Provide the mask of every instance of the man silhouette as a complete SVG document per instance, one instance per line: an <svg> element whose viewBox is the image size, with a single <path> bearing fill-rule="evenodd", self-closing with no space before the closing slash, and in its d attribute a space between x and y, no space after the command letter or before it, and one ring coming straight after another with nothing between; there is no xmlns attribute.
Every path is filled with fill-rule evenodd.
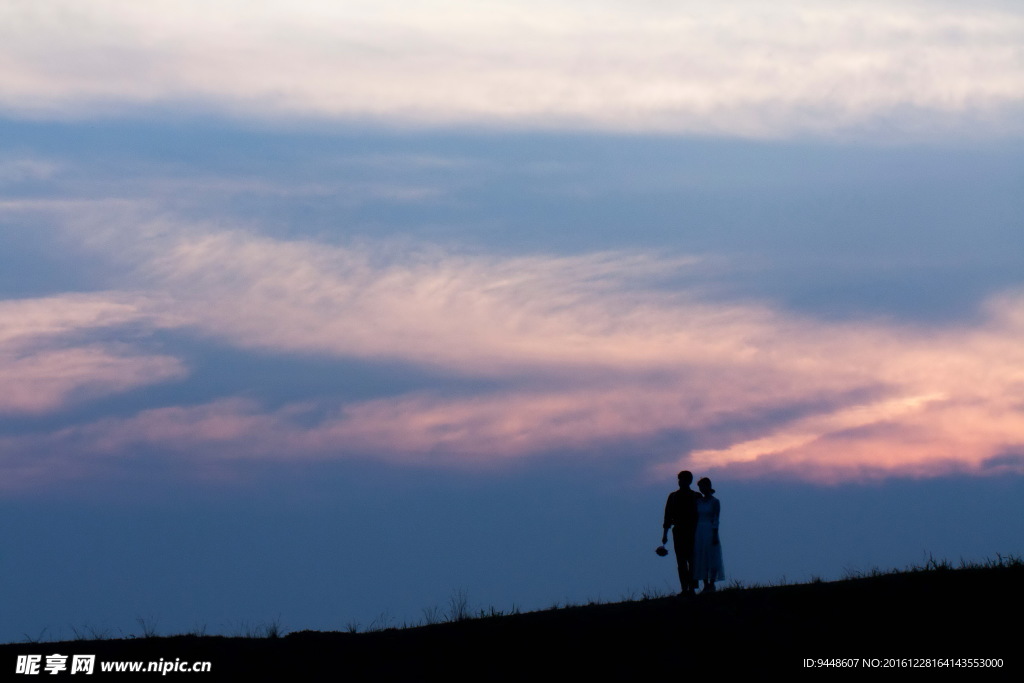
<svg viewBox="0 0 1024 683"><path fill-rule="evenodd" d="M669 494L665 508L663 528L662 545L668 542L668 529L672 529L673 545L677 561L678 574L683 594L690 595L694 594L693 568L694 550L694 539L697 521L697 512L696 501L699 494L689 488L693 480L692 473L684 470L678 473L679 489Z"/></svg>

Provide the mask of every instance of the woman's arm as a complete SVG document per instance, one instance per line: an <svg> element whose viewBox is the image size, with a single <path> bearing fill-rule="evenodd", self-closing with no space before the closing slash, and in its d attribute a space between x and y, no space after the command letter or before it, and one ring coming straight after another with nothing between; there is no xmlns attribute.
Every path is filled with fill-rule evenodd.
<svg viewBox="0 0 1024 683"><path fill-rule="evenodd" d="M712 512L712 545L720 545L719 537L720 503L717 498L713 499Z"/></svg>

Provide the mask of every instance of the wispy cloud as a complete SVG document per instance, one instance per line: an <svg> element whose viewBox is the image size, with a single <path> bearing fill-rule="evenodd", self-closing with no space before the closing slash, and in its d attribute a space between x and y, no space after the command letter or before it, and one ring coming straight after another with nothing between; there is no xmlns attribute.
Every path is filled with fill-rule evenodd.
<svg viewBox="0 0 1024 683"><path fill-rule="evenodd" d="M62 408L70 402L116 393L181 377L185 371L180 361L169 355L146 353L119 337L130 336L131 327L149 329L153 318L139 309L146 306L123 295L91 295L69 294L56 297L0 301L0 380L4 389L0 396L0 413L41 413Z"/></svg>
<svg viewBox="0 0 1024 683"><path fill-rule="evenodd" d="M860 131L875 135L1018 134L1024 89L1024 62L1018 47L1024 37L1024 16L1014 4L859 0L839 4L805 0L709 2L488 2L453 0L430 2L199 2L194 0L144 5L124 0L31 2L7 2L0 16L0 107L17 115L92 116L150 106L202 108L255 118L310 117L420 126L474 123L487 126L678 132L766 137Z"/></svg>
<svg viewBox="0 0 1024 683"><path fill-rule="evenodd" d="M738 474L775 471L816 480L944 471L952 467L981 471L986 460L1024 445L1021 395L1024 391L1024 297L1010 293L988 301L983 320L970 325L901 325L884 321L825 321L794 314L765 303L708 301L685 289L659 287L661 276L704 265L697 259L663 260L649 254L604 253L571 257L536 256L511 258L368 244L344 246L277 240L244 232L163 220L108 221L106 237L89 230L89 247L133 264L123 277L135 295L102 295L13 304L40 311L33 316L8 310L6 344L79 334L75 355L97 348L84 331L139 325L148 330L168 326L241 349L336 358L362 358L429 368L436 374L486 379L478 388L452 396L440 388L352 403L326 397L276 408L237 399L162 408L65 429L45 436L46 450L56 442L75 444L63 452L110 453L144 448L221 457L326 458L353 456L408 459L449 465L486 464L558 451L580 452L685 435L693 450L662 450L649 461L660 470L689 466L706 471L728 468ZM109 389L178 376L182 365L173 359L133 352L109 361ZM21 411L57 406L86 381L70 373L68 383L34 406L20 398ZM9 352L0 372L30 375ZM30 436L5 446L7 453L33 451ZM44 356L31 361L41 366L58 361Z"/></svg>
<svg viewBox="0 0 1024 683"><path fill-rule="evenodd" d="M51 178L62 168L59 163L35 157L0 157L0 188L4 185L23 181L44 180Z"/></svg>

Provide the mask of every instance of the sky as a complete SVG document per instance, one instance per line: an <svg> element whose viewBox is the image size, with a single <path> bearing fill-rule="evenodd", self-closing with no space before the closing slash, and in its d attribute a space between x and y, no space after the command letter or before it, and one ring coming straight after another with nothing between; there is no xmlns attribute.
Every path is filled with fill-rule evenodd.
<svg viewBox="0 0 1024 683"><path fill-rule="evenodd" d="M656 557L664 502L681 468L712 479L721 503L726 577L743 585L844 576L941 559L973 561L1023 552L1024 482L1024 8L1011 0L673 1L266 0L262 1L3 0L0 4L0 566L0 642L158 631L236 634L273 621L286 630L368 628L416 622L462 593L473 608L528 609L678 590L671 560Z"/></svg>

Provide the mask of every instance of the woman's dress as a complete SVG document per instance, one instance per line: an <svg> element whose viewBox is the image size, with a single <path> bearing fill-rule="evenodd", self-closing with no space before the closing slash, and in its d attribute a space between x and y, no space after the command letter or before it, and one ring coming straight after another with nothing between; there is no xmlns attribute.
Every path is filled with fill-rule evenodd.
<svg viewBox="0 0 1024 683"><path fill-rule="evenodd" d="M694 580L711 582L724 579L724 569L721 544L713 545L714 532L719 529L720 502L713 496L697 500L697 509L698 517L695 535L694 562Z"/></svg>

